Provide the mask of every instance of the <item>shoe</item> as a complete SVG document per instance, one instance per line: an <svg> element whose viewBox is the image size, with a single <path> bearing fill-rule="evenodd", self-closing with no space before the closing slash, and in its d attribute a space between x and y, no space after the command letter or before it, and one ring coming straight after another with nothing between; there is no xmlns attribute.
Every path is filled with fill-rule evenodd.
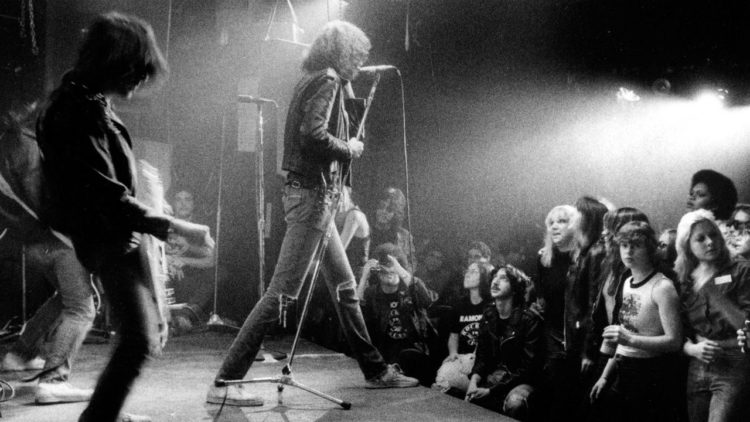
<svg viewBox="0 0 750 422"><path fill-rule="evenodd" d="M390 364L385 371L378 376L372 378L366 381L366 388L371 389L394 388L402 388L415 387L420 384L417 379L410 377L404 375L398 364Z"/></svg>
<svg viewBox="0 0 750 422"><path fill-rule="evenodd" d="M149 416L141 415L137 415L126 413L121 413L116 420L116 422L152 422L152 420Z"/></svg>
<svg viewBox="0 0 750 422"><path fill-rule="evenodd" d="M44 368L45 360L38 357L28 360L24 360L24 358L17 354L9 351L4 357L0 366L3 371L22 371L41 370Z"/></svg>
<svg viewBox="0 0 750 422"><path fill-rule="evenodd" d="M206 400L208 403L229 405L234 406L262 406L264 403L262 398L245 390L243 384L235 384L224 387L218 387L212 384L209 389Z"/></svg>
<svg viewBox="0 0 750 422"><path fill-rule="evenodd" d="M83 389L75 387L67 382L39 382L36 389L35 402L39 404L68 403L73 402L81 402L90 400L93 393L93 389Z"/></svg>

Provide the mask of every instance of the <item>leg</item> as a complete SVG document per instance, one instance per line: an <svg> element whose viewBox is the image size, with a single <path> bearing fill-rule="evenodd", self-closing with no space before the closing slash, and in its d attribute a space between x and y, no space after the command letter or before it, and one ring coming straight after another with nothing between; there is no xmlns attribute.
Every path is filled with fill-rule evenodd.
<svg viewBox="0 0 750 422"><path fill-rule="evenodd" d="M160 351L160 319L150 290L145 281L145 273L139 252L135 250L119 258L109 260L103 267L100 274L103 286L108 295L113 313L119 324L119 342L109 362L100 377L89 405L81 417L80 422L104 422L115 421L132 386L149 356Z"/></svg>
<svg viewBox="0 0 750 422"><path fill-rule="evenodd" d="M736 349L730 351L725 349L722 356L713 361L710 368L711 382L710 389L712 393L709 406L708 422L730 422L746 420L748 416L741 411L747 406L748 388L748 377L750 373L750 365L745 355Z"/></svg>
<svg viewBox="0 0 750 422"><path fill-rule="evenodd" d="M709 408L711 400L711 395L710 382L707 382L707 365L697 359L693 358L689 362L688 376L686 388L687 406L688 417L690 422L704 422L708 420L709 416Z"/></svg>
<svg viewBox="0 0 750 422"><path fill-rule="evenodd" d="M356 284L353 273L349 264L338 233L332 226L331 233L323 263L322 271L334 304L338 317L351 350L359 365L366 379L373 378L386 370L386 364L380 353L372 344L364 320L356 291Z"/></svg>

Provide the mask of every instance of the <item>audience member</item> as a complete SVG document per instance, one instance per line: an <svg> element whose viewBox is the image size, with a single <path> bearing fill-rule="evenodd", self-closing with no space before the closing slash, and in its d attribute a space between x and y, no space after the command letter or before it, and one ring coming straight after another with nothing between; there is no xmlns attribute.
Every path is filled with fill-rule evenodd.
<svg viewBox="0 0 750 422"><path fill-rule="evenodd" d="M416 254L413 239L411 233L407 229L403 227L406 217L406 198L400 189L393 187L388 187L381 194L375 214L375 222L372 228L371 239L372 245L378 245L386 243L392 243L396 245L406 254L407 260L407 266L405 267L408 271L413 272L417 269Z"/></svg>
<svg viewBox="0 0 750 422"><path fill-rule="evenodd" d="M475 240L470 243L466 255L466 266L476 262L486 265L491 266L492 253L491 250L487 244L481 241Z"/></svg>
<svg viewBox="0 0 750 422"><path fill-rule="evenodd" d="M741 410L748 396L748 374L750 370L750 361L737 347L737 331L744 326L745 317L750 311L750 264L744 261L732 262L719 228L710 211L699 209L683 216L677 228L677 258L675 267L681 287L681 298L684 315L686 338L683 348L684 353L691 358L687 377L687 392L688 414L691 422L712 421L735 421L744 420Z"/></svg>
<svg viewBox="0 0 750 422"><path fill-rule="evenodd" d="M494 299L494 306L486 307L481 321L476 354L476 359L465 398L480 405L503 413L516 419L523 420L529 418L533 408L533 396L538 387L539 377L543 363L543 324L538 314L525 308L526 275L510 265L492 271L491 295Z"/></svg>
<svg viewBox="0 0 750 422"><path fill-rule="evenodd" d="M464 361L473 361L473 357L465 356L475 354L480 323L484 309L491 299L490 290L490 270L488 266L476 262L469 265L464 275L463 284L465 294L461 298L454 306L448 320L450 334L447 343L448 354L438 372L437 386L443 391L463 397L468 387L469 380L468 376L470 372L465 372L462 377L440 377L441 373L447 374L455 374L462 371L458 368L472 369L465 366Z"/></svg>
<svg viewBox="0 0 750 422"><path fill-rule="evenodd" d="M687 205L687 210L692 210L705 209L713 212L714 217L722 232L722 234L726 239L727 231L727 227L725 223L731 216L738 199L737 191L733 181L726 176L716 171L708 169L698 170L692 177Z"/></svg>
<svg viewBox="0 0 750 422"><path fill-rule="evenodd" d="M674 382L676 365L673 353L680 349L682 338L682 330L679 315L679 299L673 281L658 271L657 241L654 230L645 221L631 221L622 226L617 232L614 242L618 246L622 263L631 273L623 283L622 294L622 305L618 313L619 324L608 325L603 331L604 345L615 349L615 355L609 359L603 372L591 391L591 399L605 405L597 419L605 421L674 421L676 416L673 397L669 394L678 387ZM606 400L602 397L606 389Z"/></svg>
<svg viewBox="0 0 750 422"><path fill-rule="evenodd" d="M421 384L429 386L433 382L437 366L434 362L430 346L437 336L436 332L428 318L426 311L433 301L423 282L406 271L406 255L397 245L387 243L379 246L373 251L373 258L365 264L358 289L358 293L362 299L361 304L365 321L373 342L387 363L398 364L407 376L419 379Z"/></svg>
<svg viewBox="0 0 750 422"><path fill-rule="evenodd" d="M676 229L673 228L669 228L662 231L658 240L657 254L660 260L661 266L665 268L673 268L677 256L676 247Z"/></svg>
<svg viewBox="0 0 750 422"><path fill-rule="evenodd" d="M738 204L735 208L728 226L729 227L728 234L726 241L732 258L736 260L750 260L750 204Z"/></svg>

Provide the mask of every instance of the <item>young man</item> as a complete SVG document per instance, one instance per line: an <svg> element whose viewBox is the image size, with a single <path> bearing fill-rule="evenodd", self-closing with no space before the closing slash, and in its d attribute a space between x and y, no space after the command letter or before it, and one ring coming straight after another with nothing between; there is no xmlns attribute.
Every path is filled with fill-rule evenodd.
<svg viewBox="0 0 750 422"><path fill-rule="evenodd" d="M516 419L523 420L528 416L531 409L529 405L542 369L544 344L542 320L537 314L528 310L525 305L527 278L522 272L514 267L507 265L493 271L491 293L495 304L486 308L480 327L476 358L465 399L505 414Z"/></svg>
<svg viewBox="0 0 750 422"><path fill-rule="evenodd" d="M214 247L207 227L165 216L161 210L150 209L135 199L136 179L131 140L125 126L113 112L111 102L114 97L129 99L141 84L165 72L166 65L149 24L138 18L113 12L98 17L87 29L74 67L63 78L61 85L53 92L38 121L37 136L43 155L43 170L51 192L51 209L47 217L51 227L71 238L78 258L85 267L99 276L116 319L120 322L119 341L110 361L100 377L88 407L81 416L80 422L109 422L118 420L149 421L147 417L123 416L119 413L134 381L148 357L161 350L164 327L155 304L155 294L147 280L147 269L139 248L142 234L150 234L164 240L169 233L177 233L199 247Z"/></svg>
<svg viewBox="0 0 750 422"><path fill-rule="evenodd" d="M245 390L243 383L219 388L216 381L242 379L248 371L259 349L265 333L278 322L280 297L298 297L304 272L322 236L329 236L327 248L322 259L322 274L335 300L334 304L352 353L356 358L370 388L408 387L417 385L418 380L403 376L394 366L388 366L371 342L360 309L354 276L332 218L341 186L348 183L348 171L352 159L360 157L365 144L355 138L351 138L345 97L353 97L350 84L367 58L370 47L369 39L358 27L342 21L334 21L327 24L314 42L302 66L305 74L295 88L289 109L285 130L283 168L288 171L283 200L286 216L287 227L275 271L267 290L248 316L232 345L207 394L207 402L240 406L256 406L264 404L262 398Z"/></svg>

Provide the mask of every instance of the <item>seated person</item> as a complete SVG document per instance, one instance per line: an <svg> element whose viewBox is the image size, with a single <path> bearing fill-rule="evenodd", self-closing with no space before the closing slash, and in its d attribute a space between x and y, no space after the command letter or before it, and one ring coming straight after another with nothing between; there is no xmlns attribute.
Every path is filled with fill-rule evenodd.
<svg viewBox="0 0 750 422"><path fill-rule="evenodd" d="M174 289L174 302L180 304L187 304L184 308L173 309L173 322L177 331L187 331L207 320L213 299L214 282L214 250L207 248L198 248L190 245L185 238L170 232L166 245L166 255L168 267L168 285ZM195 203L193 194L186 190L180 190L175 193L172 206L175 217L195 223Z"/></svg>
<svg viewBox="0 0 750 422"><path fill-rule="evenodd" d="M423 385L431 385L437 366L433 361L429 344L436 337L436 333L427 317L426 310L431 304L431 298L423 282L405 270L406 257L402 250L393 244L386 243L377 247L373 253L374 258L365 264L358 288L364 318L373 343L378 349L388 364L397 363L407 376L418 378Z"/></svg>
<svg viewBox="0 0 750 422"><path fill-rule="evenodd" d="M543 326L541 317L525 308L526 276L516 268L507 265L493 270L491 288L494 305L486 307L480 326L475 362L465 399L520 420L526 419L531 409L529 404L531 400L543 366Z"/></svg>
<svg viewBox="0 0 750 422"><path fill-rule="evenodd" d="M414 275L421 279L429 290L434 293L435 298L439 299L441 293L450 283L454 278L456 274L447 261L444 253L438 248L429 248L423 258L423 266L422 264Z"/></svg>
<svg viewBox="0 0 750 422"><path fill-rule="evenodd" d="M472 369L471 364L474 358L481 319L485 308L492 298L490 294L490 269L485 265L477 263L472 263L465 272L463 284L465 294L454 307L448 319L448 323L450 334L447 342L448 354L438 372L435 385L443 391L463 398L469 385L469 375Z"/></svg>

